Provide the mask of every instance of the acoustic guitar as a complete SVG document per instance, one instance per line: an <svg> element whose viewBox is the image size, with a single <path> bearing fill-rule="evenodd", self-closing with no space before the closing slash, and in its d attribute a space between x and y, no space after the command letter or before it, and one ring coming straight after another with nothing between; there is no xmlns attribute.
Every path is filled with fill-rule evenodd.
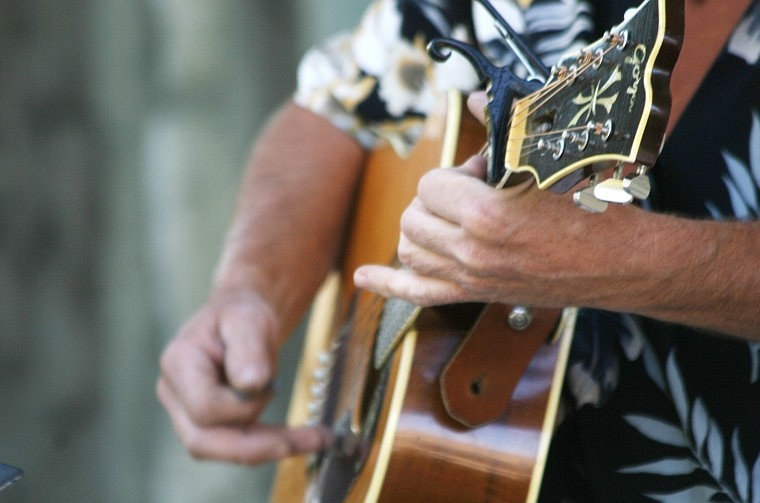
<svg viewBox="0 0 760 503"><path fill-rule="evenodd" d="M340 272L327 279L314 304L288 419L289 424L326 424L334 433L334 445L319 454L285 459L279 465L272 495L273 502L523 502L537 499L553 427L574 323L574 309L550 310L495 304L448 305L422 309L397 299L385 299L355 288L350 278L359 264L389 262L396 250L400 214L415 195L418 178L429 168L456 164L478 150L487 134L463 109L461 95L451 92L440 113L431 113L422 136L409 157L401 159L389 148L379 148L369 159L357 199L351 231ZM646 0L605 36L578 53L562 58L539 88L514 100L506 127L505 148L496 163L517 176L526 173L534 177L538 188L565 191L585 178L590 183L573 194L576 203L589 211L603 211L609 202L627 203L648 193L645 169L656 161L665 134L670 108L669 82L683 35L683 0ZM499 155L491 140L490 156Z"/></svg>

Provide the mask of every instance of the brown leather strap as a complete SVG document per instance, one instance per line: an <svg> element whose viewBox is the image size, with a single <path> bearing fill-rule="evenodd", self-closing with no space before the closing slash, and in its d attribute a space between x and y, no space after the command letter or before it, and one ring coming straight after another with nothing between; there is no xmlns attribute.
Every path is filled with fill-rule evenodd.
<svg viewBox="0 0 760 503"><path fill-rule="evenodd" d="M484 310L477 322L441 374L440 383L444 406L451 417L468 427L475 427L495 419L504 411L518 383L524 375L526 369L540 347L547 342L558 322L561 310L532 309L533 321L527 329L520 331L511 328L508 319L513 307L501 304L490 304Z"/></svg>
<svg viewBox="0 0 760 503"><path fill-rule="evenodd" d="M673 98L667 133L671 132L725 45L728 39L752 0L685 0L685 15L684 38L678 61L674 67L670 85Z"/></svg>

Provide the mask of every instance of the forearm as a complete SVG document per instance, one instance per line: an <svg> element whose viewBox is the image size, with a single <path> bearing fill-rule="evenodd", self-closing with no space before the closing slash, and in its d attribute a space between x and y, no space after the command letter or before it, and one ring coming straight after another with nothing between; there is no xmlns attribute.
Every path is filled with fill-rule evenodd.
<svg viewBox="0 0 760 503"><path fill-rule="evenodd" d="M760 310L756 304L760 294L760 253L757 246L760 241L760 223L692 220L663 215L636 215L637 223L631 230L638 229L639 240L635 243L633 266L645 274L638 283L642 287L635 293L639 298L627 298L631 310L650 317L725 333L760 340ZM625 267L626 258L622 258L620 266Z"/></svg>
<svg viewBox="0 0 760 503"><path fill-rule="evenodd" d="M756 245L760 238L760 223L702 221L652 213L633 206L612 205L604 214L592 214L573 207L567 197L523 187L496 191L481 182L485 163L475 157L457 169L435 170L425 175L419 185L417 200L404 213L398 256L405 267L399 270L380 266L359 268L354 277L357 285L387 296L404 298L422 306L460 302L505 302L541 307L576 306L639 314L667 321L760 340L760 311L755 304L760 286L760 256Z"/></svg>
<svg viewBox="0 0 760 503"><path fill-rule="evenodd" d="M342 234L351 205L363 158L363 150L352 139L313 114L289 102L272 120L252 151L234 215L217 272L213 295L254 291L269 302L281 323L279 330L281 338L289 334L304 312L322 279L333 264L341 246Z"/></svg>

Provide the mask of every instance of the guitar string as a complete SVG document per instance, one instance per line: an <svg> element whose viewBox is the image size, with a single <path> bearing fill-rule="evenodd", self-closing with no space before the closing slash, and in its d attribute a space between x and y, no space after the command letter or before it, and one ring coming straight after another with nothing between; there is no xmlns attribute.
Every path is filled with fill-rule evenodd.
<svg viewBox="0 0 760 503"><path fill-rule="evenodd" d="M362 303L360 293L356 291L356 305L350 310L355 313L349 316L349 320L337 328L331 342L339 344L340 349L345 351L347 347L344 341L350 337L369 337L376 338L378 325L374 320L383 316L383 309L377 306L387 300L380 295L373 295L366 303ZM553 98L569 86L597 62L601 63L603 59L615 46L614 42L609 48L575 69L571 72L564 75L556 81L525 98L530 100L525 114L521 117L519 122L514 122L512 115L507 124L508 130L527 121L535 115ZM584 130L587 126L579 126L559 131L548 131L527 135L519 139L512 137L507 138L507 142L522 141L521 154L535 152L541 142L525 143L525 141L575 131ZM353 374L364 365L364 361L352 361ZM481 155L488 150L489 145L487 142L481 149ZM372 355L375 351L370 351L368 357L372 362ZM371 334L364 327L370 327ZM378 343L376 339L373 345Z"/></svg>
<svg viewBox="0 0 760 503"><path fill-rule="evenodd" d="M374 342L371 350L362 353L367 354L367 360L362 358L356 359L349 359L349 339L358 337L362 338L367 337L376 338L377 330L370 332L362 327L371 327L379 325L372 319L382 317L382 309L377 310L377 304L386 300L380 296L373 294L366 304L360 302L361 292L357 290L354 294L355 298L347 316L347 320L333 329L334 334L330 340L329 350L331 363L329 367L327 383L327 387L342 386L343 376L360 374L363 369L375 368L373 361L374 347ZM331 413L325 409L319 412L319 421L331 427L335 425L325 423L330 414L336 415L340 408L335 404ZM336 373L335 365L338 361L342 362L343 369ZM366 361L370 362L369 366L365 365Z"/></svg>
<svg viewBox="0 0 760 503"><path fill-rule="evenodd" d="M563 89L572 83L572 80L565 79L556 81L530 95L526 96L524 100L535 100L539 98L545 98L544 103L536 105L532 112L529 108L524 119L517 123L513 122L514 116L511 115L507 122L507 128L510 132L514 126L528 120L529 117L544 104ZM490 148L491 144L487 141L480 150L480 155L486 156L490 155ZM508 135L507 142L513 142L518 140ZM555 132L551 131L543 134L552 134Z"/></svg>
<svg viewBox="0 0 760 503"><path fill-rule="evenodd" d="M601 64L605 56L618 46L612 43L606 50L592 58L573 72L565 75L563 79L559 80L553 85L547 86L528 96L525 99L531 100L528 111L520 121L513 124L511 118L508 124L510 130L516 125L520 125L536 115L540 109L561 91L569 86L581 75L597 64L597 62ZM567 128L560 130L538 133L525 136L521 138L516 138L512 137L508 138L507 142L524 141L554 134L559 135L563 133L586 128L586 126L581 126L577 128ZM521 145L521 155L525 149L529 150L538 144ZM537 102L540 97L543 101Z"/></svg>
<svg viewBox="0 0 760 503"><path fill-rule="evenodd" d="M524 100L532 100L523 118L518 122L514 122L514 116L511 116L507 122L507 128L510 132L514 126L521 124L536 114L538 110L542 107L561 91L569 86L581 74L593 65L593 59L589 64L577 69L573 74L573 78L564 77L538 90L534 93L525 97ZM521 138L515 138L512 136L507 137L507 143L518 141L524 142L526 138L534 138L540 136L547 136L559 133L556 131L547 131L530 136L526 136ZM479 154L487 157L490 153L490 142L487 141L480 150ZM538 145L538 142L534 145L528 145L522 144L520 154L525 155L525 150ZM536 103L538 99L543 99L541 103ZM530 105L534 105L532 111ZM579 128L585 130L585 126ZM533 152L531 150L528 155Z"/></svg>
<svg viewBox="0 0 760 503"><path fill-rule="evenodd" d="M361 292L357 290L356 295L356 304L352 309L353 314L349 314L349 320L337 328L336 333L336 340L346 336L357 337L376 337L379 323L375 323L375 318L382 318L383 308L377 306L380 304L385 304L387 299L377 294L371 294L370 299L362 303L360 296ZM370 327L371 333L364 333L368 330L363 329L364 326Z"/></svg>
<svg viewBox="0 0 760 503"><path fill-rule="evenodd" d="M509 129L526 121L533 116L537 114L540 109L560 92L572 84L577 78L602 61L607 54L618 46L614 40L601 54L597 53L571 72L567 72L556 81L528 96L524 99L531 100L527 111L519 122L513 122L513 116L509 119L507 124ZM354 317L343 327L351 330L355 325L366 323L370 317L378 316L374 312L377 303L386 301L383 297L375 295L363 310L363 317L358 318ZM521 138L510 138L506 141L522 141L556 135L560 135L566 132L580 131L585 130L588 126L578 126L556 131L549 131L527 135ZM521 151L531 153L537 150L539 142L521 145ZM484 155L489 147L487 142L480 150L480 154ZM580 54L590 54L589 49Z"/></svg>
<svg viewBox="0 0 760 503"><path fill-rule="evenodd" d="M597 54L574 71L566 74L563 78L552 85L542 88L524 99L532 100L528 110L519 122L513 123L511 117L508 123L509 129L526 122L535 115L553 98L561 91L570 86L576 79L598 63L602 63L605 56L617 47L617 42L612 42L601 54ZM523 142L520 148L520 155L529 155L540 149L540 139L547 136L556 135L560 136L565 133L586 129L586 125L577 127L531 134L516 138L511 135L506 142ZM528 140L534 140L539 137L539 141L524 143Z"/></svg>

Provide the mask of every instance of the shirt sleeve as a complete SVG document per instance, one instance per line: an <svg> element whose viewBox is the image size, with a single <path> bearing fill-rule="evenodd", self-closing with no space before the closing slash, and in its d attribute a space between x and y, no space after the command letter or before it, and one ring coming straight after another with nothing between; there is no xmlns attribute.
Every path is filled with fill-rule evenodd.
<svg viewBox="0 0 760 503"><path fill-rule="evenodd" d="M351 135L365 148L371 148L381 139L387 140L401 153L409 149L420 134L424 120L433 107L439 89L454 87L463 89L474 87L477 83L476 74L463 59L453 58L444 65L433 62L426 52L426 46L431 37L445 35L466 38L465 25L428 9L414 6L423 2L400 2L396 0L377 0L366 11L356 29L349 33L340 33L308 51L304 56L298 68L297 88L294 97L296 103L324 117L337 127Z"/></svg>

